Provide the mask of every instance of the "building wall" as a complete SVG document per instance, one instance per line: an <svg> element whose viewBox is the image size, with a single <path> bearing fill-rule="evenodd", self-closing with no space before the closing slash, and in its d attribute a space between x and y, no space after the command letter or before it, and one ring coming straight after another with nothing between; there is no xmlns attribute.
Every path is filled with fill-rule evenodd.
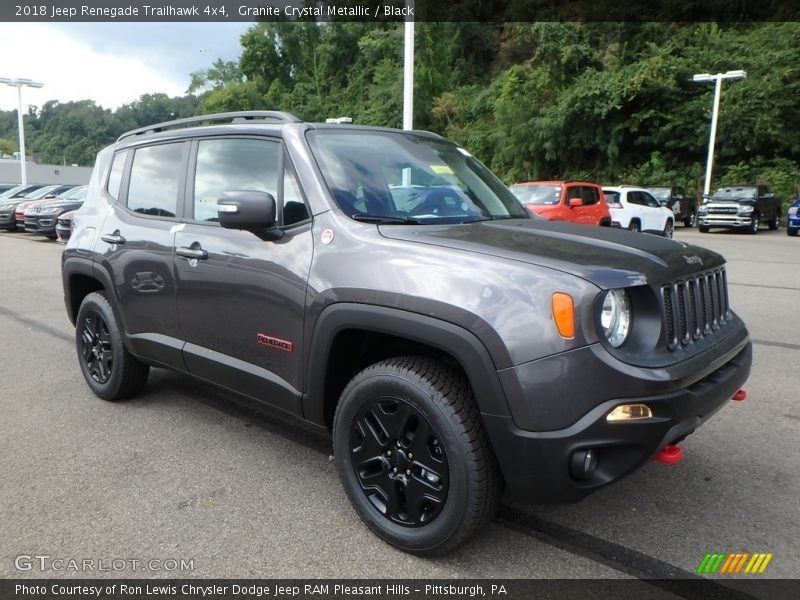
<svg viewBox="0 0 800 600"><path fill-rule="evenodd" d="M31 184L71 184L80 185L88 183L92 172L92 167L35 164L26 161L26 170L27 182ZM18 160L8 159L0 159L0 183L21 183L20 165Z"/></svg>

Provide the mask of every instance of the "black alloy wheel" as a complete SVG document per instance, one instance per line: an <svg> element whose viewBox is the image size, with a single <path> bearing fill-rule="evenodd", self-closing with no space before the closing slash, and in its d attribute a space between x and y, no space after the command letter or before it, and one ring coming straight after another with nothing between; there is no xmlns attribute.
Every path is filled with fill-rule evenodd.
<svg viewBox="0 0 800 600"><path fill-rule="evenodd" d="M110 379L113 367L114 357L109 329L102 315L96 310L87 311L81 324L80 345L79 351L84 363L84 367L92 379L99 384L104 384Z"/></svg>
<svg viewBox="0 0 800 600"><path fill-rule="evenodd" d="M87 295L82 302L76 318L76 347L81 371L87 384L98 397L111 401L121 400L135 395L141 391L145 384L149 373L149 365L143 363L133 356L124 345L121 329L109 301L103 292L94 292Z"/></svg>
<svg viewBox="0 0 800 600"><path fill-rule="evenodd" d="M350 502L364 523L385 541L405 551L427 556L444 554L465 541L494 516L502 491L501 478L468 381L462 371L435 359L421 356L407 356L384 360L361 371L347 384L337 407L333 425L333 444L337 470Z"/></svg>
<svg viewBox="0 0 800 600"><path fill-rule="evenodd" d="M375 508L390 521L409 527L419 527L433 520L439 515L446 500L449 488L448 461L441 442L434 429L422 413L402 398L385 396L372 399L363 406L351 427L350 448L354 468L362 489Z"/></svg>

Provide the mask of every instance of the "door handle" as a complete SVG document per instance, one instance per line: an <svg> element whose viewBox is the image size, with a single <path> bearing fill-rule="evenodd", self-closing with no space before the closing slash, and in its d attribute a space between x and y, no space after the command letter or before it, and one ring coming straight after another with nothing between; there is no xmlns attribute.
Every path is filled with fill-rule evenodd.
<svg viewBox="0 0 800 600"><path fill-rule="evenodd" d="M200 260L204 260L208 258L208 252L198 246L199 247L176 247L176 255L189 259Z"/></svg>
<svg viewBox="0 0 800 600"><path fill-rule="evenodd" d="M112 234L101 234L101 240L110 244L115 245L121 245L125 243L125 238L120 234L119 230L115 230Z"/></svg>

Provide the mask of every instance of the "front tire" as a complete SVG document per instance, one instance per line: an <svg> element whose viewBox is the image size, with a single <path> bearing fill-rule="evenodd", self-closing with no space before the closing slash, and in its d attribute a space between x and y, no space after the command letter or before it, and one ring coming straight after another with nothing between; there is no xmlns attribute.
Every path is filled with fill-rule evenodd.
<svg viewBox="0 0 800 600"><path fill-rule="evenodd" d="M793 237L798 235L798 229L794 229L787 227L787 235L789 236L793 236Z"/></svg>
<svg viewBox="0 0 800 600"><path fill-rule="evenodd" d="M700 233L707 233L710 231L710 227L701 225L698 228Z"/></svg>
<svg viewBox="0 0 800 600"><path fill-rule="evenodd" d="M345 388L335 414L333 432L334 453L340 478L353 507L367 526L385 541L405 551L420 555L441 555L463 543L495 515L501 492L500 476L469 385L463 373L436 360L423 357L399 357L376 363L357 374Z"/></svg>
<svg viewBox="0 0 800 600"><path fill-rule="evenodd" d="M672 220L668 219L665 225L663 233L664 237L669 238L669 239L673 238L674 232L674 224Z"/></svg>
<svg viewBox="0 0 800 600"><path fill-rule="evenodd" d="M104 293L95 291L84 298L79 309L76 321L76 345L81 371L88 385L98 397L111 401L126 399L139 393L145 385L149 372L149 366L141 362L129 353L123 343L121 331L112 308Z"/></svg>
<svg viewBox="0 0 800 600"><path fill-rule="evenodd" d="M748 229L748 233L755 235L758 233L759 226L760 220L760 216L758 213L754 213L751 219L751 223Z"/></svg>

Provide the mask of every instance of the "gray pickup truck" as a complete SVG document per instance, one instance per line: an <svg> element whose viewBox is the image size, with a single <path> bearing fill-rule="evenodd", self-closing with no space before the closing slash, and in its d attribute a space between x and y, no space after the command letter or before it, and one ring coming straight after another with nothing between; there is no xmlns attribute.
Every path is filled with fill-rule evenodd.
<svg viewBox="0 0 800 600"><path fill-rule="evenodd" d="M780 223L781 200L770 191L766 185L734 185L720 188L699 207L697 218L700 232L706 233L712 228L729 228L742 229L752 234L757 234L760 223L766 223L770 230L777 230Z"/></svg>

